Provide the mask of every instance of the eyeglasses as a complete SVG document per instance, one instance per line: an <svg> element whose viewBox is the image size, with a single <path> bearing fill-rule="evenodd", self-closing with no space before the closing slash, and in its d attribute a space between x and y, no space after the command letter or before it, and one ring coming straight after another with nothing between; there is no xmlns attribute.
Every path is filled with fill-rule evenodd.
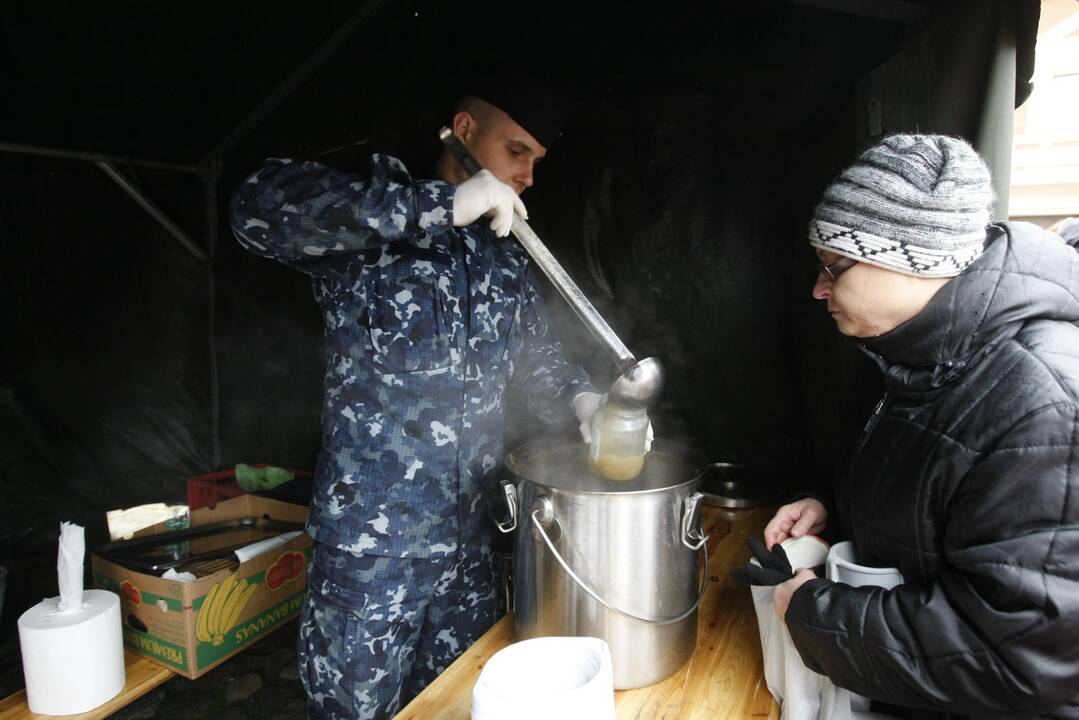
<svg viewBox="0 0 1079 720"><path fill-rule="evenodd" d="M837 260L827 265L819 259L816 265L818 273L823 273L833 282L837 280L841 275L859 262L851 258L840 256Z"/></svg>

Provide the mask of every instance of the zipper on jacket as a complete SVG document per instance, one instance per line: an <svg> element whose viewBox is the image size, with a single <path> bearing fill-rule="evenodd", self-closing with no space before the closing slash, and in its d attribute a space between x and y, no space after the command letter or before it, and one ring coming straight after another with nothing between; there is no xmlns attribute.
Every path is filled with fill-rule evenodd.
<svg viewBox="0 0 1079 720"><path fill-rule="evenodd" d="M885 384L885 390L883 395L876 405L872 413L863 427L862 433L855 449L851 454L848 466L848 473L852 472L856 462L885 409L891 392ZM882 356L871 350L862 342L857 346L875 362L883 374L887 375L887 364Z"/></svg>
<svg viewBox="0 0 1079 720"><path fill-rule="evenodd" d="M961 374L970 361L966 360L953 361L949 360L937 366L934 370L932 383L935 388L949 383Z"/></svg>
<svg viewBox="0 0 1079 720"><path fill-rule="evenodd" d="M853 471L854 466L862 451L885 409L889 398L889 391L886 390L874 409L864 426L859 442L855 451L851 457L850 467Z"/></svg>

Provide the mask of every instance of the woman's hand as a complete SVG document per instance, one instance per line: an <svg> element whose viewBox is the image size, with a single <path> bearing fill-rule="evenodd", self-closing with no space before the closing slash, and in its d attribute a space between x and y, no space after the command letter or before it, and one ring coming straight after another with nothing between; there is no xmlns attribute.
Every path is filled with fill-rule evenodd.
<svg viewBox="0 0 1079 720"><path fill-rule="evenodd" d="M812 570L806 569L798 569L793 578L775 586L773 593L774 610L781 621L786 623L785 617L791 598L796 590L808 581L817 578L816 574Z"/></svg>
<svg viewBox="0 0 1079 720"><path fill-rule="evenodd" d="M799 537L809 534L818 535L825 529L827 512L822 503L814 498L807 498L782 506L764 529L764 538L766 547L770 549L774 545L783 541L790 537Z"/></svg>

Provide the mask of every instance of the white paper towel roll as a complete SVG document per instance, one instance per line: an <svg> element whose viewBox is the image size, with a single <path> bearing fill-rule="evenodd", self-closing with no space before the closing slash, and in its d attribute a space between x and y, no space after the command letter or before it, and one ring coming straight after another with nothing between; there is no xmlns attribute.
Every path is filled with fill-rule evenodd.
<svg viewBox="0 0 1079 720"><path fill-rule="evenodd" d="M59 597L46 599L26 611L18 620L18 626L29 711L36 714L63 715L86 712L103 704L118 694L125 685L125 670L119 597L110 591L91 589L82 592L82 606L76 611L61 612L58 607Z"/></svg>

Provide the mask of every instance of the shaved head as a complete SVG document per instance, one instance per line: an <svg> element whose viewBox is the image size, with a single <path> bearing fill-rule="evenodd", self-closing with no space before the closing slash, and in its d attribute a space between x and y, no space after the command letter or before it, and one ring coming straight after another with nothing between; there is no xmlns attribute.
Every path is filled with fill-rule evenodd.
<svg viewBox="0 0 1079 720"><path fill-rule="evenodd" d="M498 179L512 187L518 196L533 184L533 167L546 156L547 150L540 142L503 110L489 102L474 96L465 96L456 105L451 129L471 152L482 167L492 172ZM444 179L455 184L464 180L467 176L450 154L444 150L438 164L438 174Z"/></svg>
<svg viewBox="0 0 1079 720"><path fill-rule="evenodd" d="M509 115L497 107L488 102L474 96L466 96L459 101L454 109L454 114L467 111L480 126L489 126L501 122L512 121Z"/></svg>

